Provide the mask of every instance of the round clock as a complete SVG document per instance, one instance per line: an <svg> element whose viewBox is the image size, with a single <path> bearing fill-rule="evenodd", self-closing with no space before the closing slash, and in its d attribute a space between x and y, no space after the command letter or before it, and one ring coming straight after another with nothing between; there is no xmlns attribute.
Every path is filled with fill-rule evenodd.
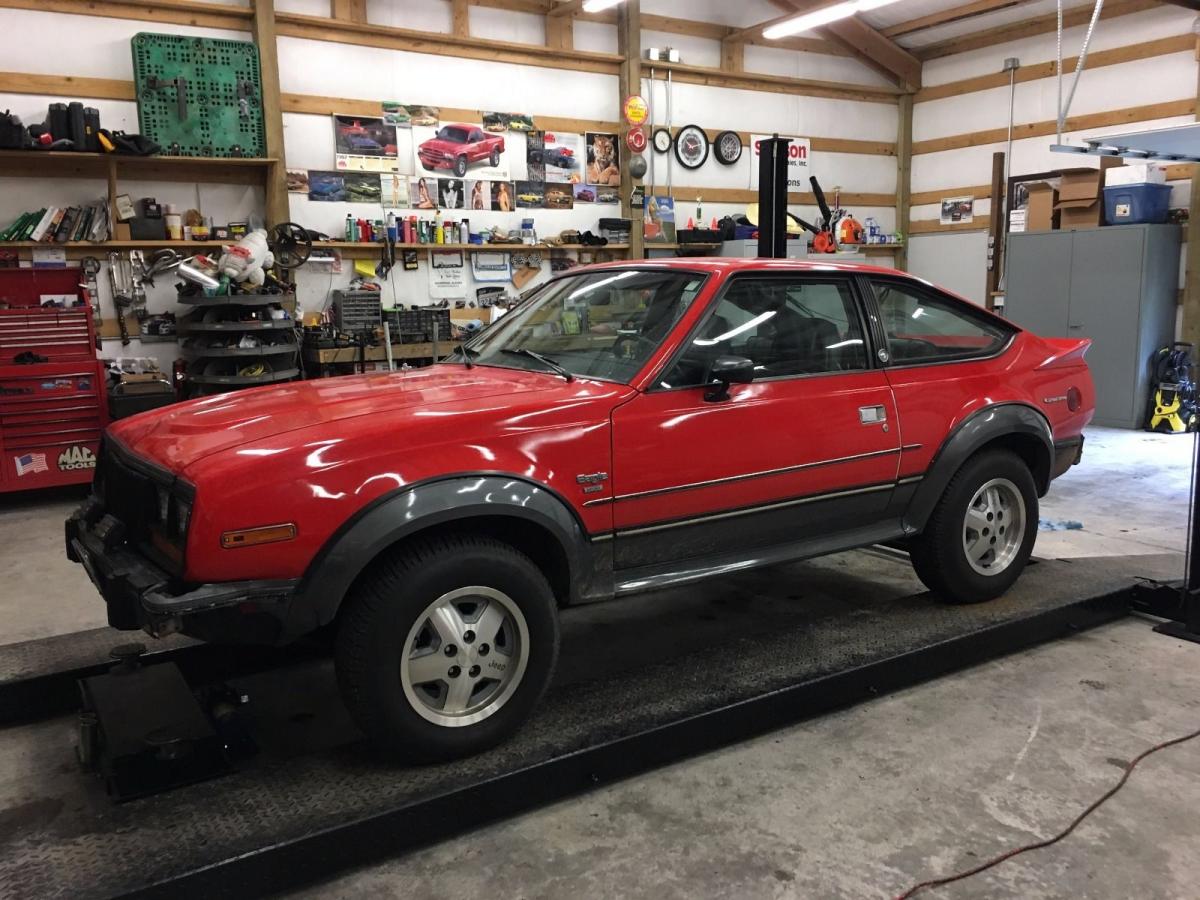
<svg viewBox="0 0 1200 900"><path fill-rule="evenodd" d="M653 136L653 146L656 152L661 153L666 153L671 149L672 141L671 133L666 128L659 128L654 131Z"/></svg>
<svg viewBox="0 0 1200 900"><path fill-rule="evenodd" d="M696 169L703 165L708 158L710 147L706 132L697 125L688 125L681 128L675 137L675 155L680 164L689 169Z"/></svg>
<svg viewBox="0 0 1200 900"><path fill-rule="evenodd" d="M716 160L723 165L732 165L737 162L742 153L743 147L741 138L737 132L727 130L718 134L713 143L713 147Z"/></svg>

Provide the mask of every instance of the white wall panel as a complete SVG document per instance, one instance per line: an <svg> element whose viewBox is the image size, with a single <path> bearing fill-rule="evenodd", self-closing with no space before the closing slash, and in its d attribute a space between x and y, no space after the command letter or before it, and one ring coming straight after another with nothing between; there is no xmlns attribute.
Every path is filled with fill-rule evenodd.
<svg viewBox="0 0 1200 900"><path fill-rule="evenodd" d="M985 295L987 235L985 231L912 236L908 243L909 272L948 289L978 304L983 304Z"/></svg>
<svg viewBox="0 0 1200 900"><path fill-rule="evenodd" d="M1044 34L927 61L923 70L923 83L930 86L1000 72L1005 58L1016 56L1025 64L1049 62L1055 59L1056 34ZM1103 50L1188 33L1196 16L1193 12L1167 4L1135 14L1102 20L1093 35L1090 51ZM1063 58L1075 57L1080 49L1086 26L1064 29ZM1141 85L1129 84L1121 92L1126 96L1136 96ZM1027 5L1016 8L1023 18L1035 15ZM982 18L969 22L975 26L971 31L985 27ZM1133 105L1138 101L1134 100L1129 103L1118 103L1113 106Z"/></svg>

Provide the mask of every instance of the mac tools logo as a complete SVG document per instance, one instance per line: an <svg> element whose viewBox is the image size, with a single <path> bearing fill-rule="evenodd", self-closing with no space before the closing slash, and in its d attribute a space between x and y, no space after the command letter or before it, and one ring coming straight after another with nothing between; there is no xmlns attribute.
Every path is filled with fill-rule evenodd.
<svg viewBox="0 0 1200 900"><path fill-rule="evenodd" d="M94 453L86 446L77 445L68 448L59 455L57 462L58 468L63 471L70 471L95 468L96 460Z"/></svg>

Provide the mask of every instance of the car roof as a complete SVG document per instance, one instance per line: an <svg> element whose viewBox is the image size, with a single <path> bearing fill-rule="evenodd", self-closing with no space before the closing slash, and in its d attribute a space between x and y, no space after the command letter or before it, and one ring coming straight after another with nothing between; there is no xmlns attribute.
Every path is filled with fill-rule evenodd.
<svg viewBox="0 0 1200 900"><path fill-rule="evenodd" d="M863 272L874 274L883 274L912 279L912 274L892 268L856 262L821 258L812 258L803 260L735 257L675 257L677 258L630 261L618 261L595 264L588 268L628 268L673 269L731 274L747 271L790 271L811 272L834 271ZM653 249L654 243L646 242L646 249Z"/></svg>

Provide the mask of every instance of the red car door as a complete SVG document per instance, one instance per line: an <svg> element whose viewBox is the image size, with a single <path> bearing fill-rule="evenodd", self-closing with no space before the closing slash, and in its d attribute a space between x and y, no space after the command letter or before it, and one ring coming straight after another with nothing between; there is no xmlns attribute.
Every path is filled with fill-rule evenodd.
<svg viewBox="0 0 1200 900"><path fill-rule="evenodd" d="M878 528L896 480L901 445L894 401L883 370L871 366L862 315L849 278L805 273L734 275L721 291L687 342L650 387L613 413L613 483L616 568L630 568L748 548L789 543L846 530ZM720 356L743 356L754 363L755 381L730 386L728 400L705 399L711 364Z"/></svg>

